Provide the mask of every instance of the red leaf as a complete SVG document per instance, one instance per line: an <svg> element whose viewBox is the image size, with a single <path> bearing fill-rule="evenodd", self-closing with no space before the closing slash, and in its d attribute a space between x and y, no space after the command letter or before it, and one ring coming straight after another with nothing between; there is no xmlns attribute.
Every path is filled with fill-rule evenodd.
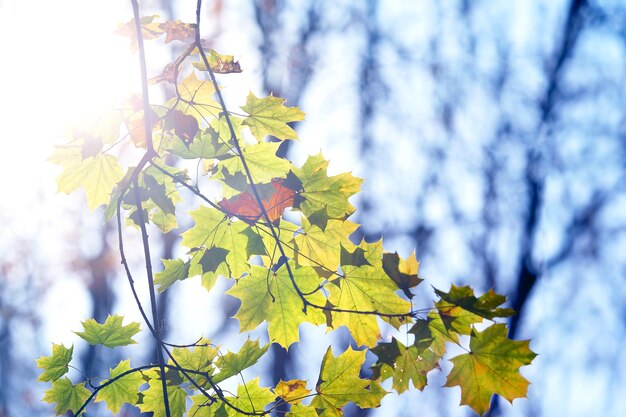
<svg viewBox="0 0 626 417"><path fill-rule="evenodd" d="M270 222L275 223L280 217L286 207L293 207L296 191L283 185L286 180L283 178L276 178L272 180L273 192L268 196L262 199L263 206L268 215ZM217 204L229 213L251 224L257 222L262 216L262 211L252 193L248 192L243 192L229 199L223 199Z"/></svg>

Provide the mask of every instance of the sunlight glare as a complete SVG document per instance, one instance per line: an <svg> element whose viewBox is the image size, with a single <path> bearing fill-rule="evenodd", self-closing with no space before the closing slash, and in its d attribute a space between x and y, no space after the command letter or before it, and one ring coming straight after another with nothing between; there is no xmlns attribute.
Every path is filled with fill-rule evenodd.
<svg viewBox="0 0 626 417"><path fill-rule="evenodd" d="M121 16L131 18L131 8L118 2L90 2L75 0L25 2L17 0L0 2L0 47L3 57L3 64L0 68L0 82L2 97L0 112L4 150L0 154L0 174L2 178L15 177L15 172L27 177L8 191L14 196L32 197L23 195L40 185L43 173L49 168L44 166L44 161L50 153L52 145L65 142L64 133L70 125L94 118L102 109L112 107L116 100L130 90L137 90L139 80L136 55L130 55L129 39L113 33Z"/></svg>

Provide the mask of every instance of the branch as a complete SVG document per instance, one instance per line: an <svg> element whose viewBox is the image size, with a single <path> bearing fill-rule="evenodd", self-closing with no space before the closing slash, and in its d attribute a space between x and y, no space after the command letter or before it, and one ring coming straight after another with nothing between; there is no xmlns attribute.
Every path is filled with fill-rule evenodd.
<svg viewBox="0 0 626 417"><path fill-rule="evenodd" d="M202 0L198 0L196 11L196 45L204 63L208 71L218 97L218 100L221 106L235 147L253 192L254 197L261 211L262 217L267 222L273 237L282 256L287 258L277 233L262 202L259 192L253 179L246 160L244 156L230 118L230 116L214 73L211 67L201 44L200 37L200 15ZM310 303L304 296L297 284L290 266L287 262L285 265L293 286L303 303L303 311L305 312Z"/></svg>

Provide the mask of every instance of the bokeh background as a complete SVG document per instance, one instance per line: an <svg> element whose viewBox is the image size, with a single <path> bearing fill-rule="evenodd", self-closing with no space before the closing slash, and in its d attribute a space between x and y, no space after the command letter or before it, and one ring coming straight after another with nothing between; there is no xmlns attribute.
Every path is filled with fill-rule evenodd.
<svg viewBox="0 0 626 417"><path fill-rule="evenodd" d="M360 236L370 240L385 235L385 249L407 255L415 248L425 282L446 290L451 283L469 283L480 292L493 288L509 297L510 305L521 313L510 321L512 338L528 339L539 356L523 373L532 382L527 399L497 402L493 416L591 416L620 417L626 415L626 337L626 2L619 0L436 0L402 1L225 0L204 2L202 35L221 53L236 55L245 72L221 78L231 107L244 102L247 91L284 97L307 113L307 120L297 126L301 140L284 151L297 163L322 149L335 172L348 171L366 179L362 192L356 199ZM142 361L152 358L148 334L122 353L85 346L72 332L89 316L101 321L113 312L138 321L139 315L126 294L113 227L103 223L100 210L90 216L80 193L70 196L55 194L57 168L45 162L55 143L61 143L68 123L92 119L126 92L140 90L136 56L130 55L128 40L112 34L118 23L131 19L130 1L0 0L0 317L0 417L51 415L52 409L39 401L47 384L37 383L36 357L49 354L51 343L75 344L75 376L104 372L125 354ZM203 336L235 345L247 336L226 336L239 328L232 318L238 304L230 297L204 293L192 278L173 287L159 299L167 338L184 344ZM460 389L442 388L445 369L431 374L425 392L413 390L400 397L389 396L373 416L471 416L468 407L459 407ZM322 356L324 347L307 350L301 344L288 352L278 349L257 369L264 381L290 378L302 369L315 381L317 370L306 368ZM194 22L195 1L141 1L142 14ZM181 46L148 45L148 63L155 76ZM155 260L177 256L178 230L162 237L153 232ZM425 287L416 299L427 307L433 294ZM334 344L349 343L340 330L329 335ZM315 341L323 333L309 328L303 340ZM366 415L362 410L348 408L349 416ZM111 415L97 406L89 415ZM124 415L138 415L136 409L127 408ZM129 246L138 237L129 232ZM139 253L133 264L140 271Z"/></svg>

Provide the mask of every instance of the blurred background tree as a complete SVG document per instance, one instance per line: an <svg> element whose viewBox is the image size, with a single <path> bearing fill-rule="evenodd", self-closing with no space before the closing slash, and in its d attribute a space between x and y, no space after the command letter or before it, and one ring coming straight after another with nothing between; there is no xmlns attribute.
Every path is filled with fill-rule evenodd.
<svg viewBox="0 0 626 417"><path fill-rule="evenodd" d="M626 29L626 4L616 0L512 1L508 2L455 0L412 2L388 1L227 0L211 2L205 7L207 36L217 50L239 58L249 85L225 87L284 97L307 113L307 120L299 125L301 141L281 150L296 162L322 148L337 170L352 170L367 181L357 202L361 237L370 240L385 235L386 249L407 254L416 247L422 277L444 289L448 283L470 283L481 292L492 288L510 296L511 306L521 313L510 322L512 337L533 340L532 348L541 354L526 374L532 382L528 400L496 404L492 415L521 416L621 416L626 406L622 388L626 382L626 355L623 350L626 319ZM111 234L93 220L78 221L60 231L34 215L40 230L29 234L7 228L0 239L0 416L47 414L39 407L33 358L50 349L36 337L50 321L63 320L38 305L63 270L74 279L66 286L83 298L83 317L102 317L124 305L114 284L117 262L111 261ZM378 415L468 415L468 409L458 407L459 391L434 389L443 378L436 371L430 377L435 384L423 392L387 399ZM298 347L288 352L274 347L274 362L266 364L272 379L289 378L291 368L305 366L307 352ZM147 12L193 22L193 8L182 2L150 1L141 6ZM231 298L220 303L224 315L204 334L210 338L238 325L228 318L237 307ZM84 367L107 366L106 352L92 352L84 347ZM0 207L5 224L25 214L8 201ZM55 235L73 256L62 256L48 249ZM168 235L160 256L171 257L177 235ZM162 299L162 311L175 315L180 305ZM52 188L45 185L35 200L48 199ZM166 319L164 328L174 341L182 330L168 328ZM11 1L5 1L0 7L10 11ZM119 13L119 22L131 15ZM161 68L153 61L154 74Z"/></svg>

